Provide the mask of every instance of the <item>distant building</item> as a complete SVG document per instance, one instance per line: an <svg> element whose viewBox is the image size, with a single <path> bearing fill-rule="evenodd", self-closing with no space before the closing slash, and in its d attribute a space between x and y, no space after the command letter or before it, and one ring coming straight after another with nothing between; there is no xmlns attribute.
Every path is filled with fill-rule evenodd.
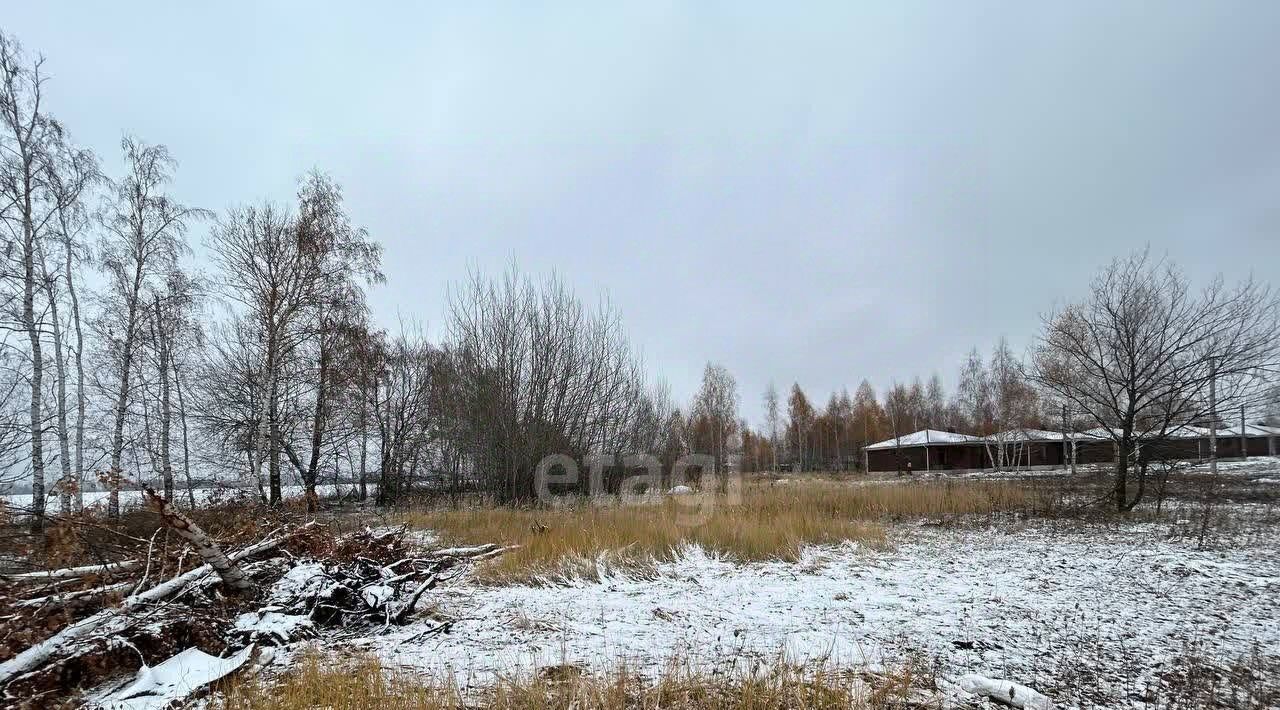
<svg viewBox="0 0 1280 710"><path fill-rule="evenodd" d="M1068 434L1054 431L1033 429L1015 429L984 437L927 429L872 444L864 449L866 470L873 472L905 471L909 462L911 471L977 470L994 468L997 461L1004 468L1030 468L1067 467L1073 458L1079 464L1111 463L1117 456L1116 447L1108 430L1098 429ZM1135 454L1151 460L1160 459L1199 460L1209 459L1211 430L1203 427L1184 426L1160 436L1139 439ZM1247 456L1280 456L1280 427L1246 425L1242 439L1239 425L1216 430L1218 459Z"/></svg>

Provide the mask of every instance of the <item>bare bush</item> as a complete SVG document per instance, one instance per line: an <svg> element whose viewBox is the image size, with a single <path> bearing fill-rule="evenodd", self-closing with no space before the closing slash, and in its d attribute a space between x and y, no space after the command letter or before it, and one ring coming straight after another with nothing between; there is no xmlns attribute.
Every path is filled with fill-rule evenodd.
<svg viewBox="0 0 1280 710"><path fill-rule="evenodd" d="M624 335L618 313L606 304L591 312L555 277L536 282L511 270L499 281L488 281L476 273L450 295L448 324L452 374L456 377L457 424L449 429L458 449L464 452L480 485L499 501L512 502L533 499L535 468L549 454L565 454L577 460L590 454L616 455L626 450L646 389L639 360Z"/></svg>

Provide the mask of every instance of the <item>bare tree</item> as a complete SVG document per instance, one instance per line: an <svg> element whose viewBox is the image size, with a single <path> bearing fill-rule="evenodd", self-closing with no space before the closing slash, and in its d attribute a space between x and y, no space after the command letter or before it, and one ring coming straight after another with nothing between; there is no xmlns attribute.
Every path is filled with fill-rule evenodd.
<svg viewBox="0 0 1280 710"><path fill-rule="evenodd" d="M894 382L886 394L883 410L891 429L895 443L895 457L897 470L901 472L903 461L901 450L901 438L903 433L909 433L913 431L914 418L911 392L904 384Z"/></svg>
<svg viewBox="0 0 1280 710"><path fill-rule="evenodd" d="M447 347L454 361L450 371L458 378L459 407L455 410L462 420L451 430L456 432L482 487L501 502L525 501L535 495L534 477L538 463L548 454L564 454L577 459L590 455L615 456L633 439L633 429L646 388L641 365L622 331L620 316L605 302L592 313L554 277L536 283L512 269L499 282L490 281L477 274L450 295L449 338Z"/></svg>
<svg viewBox="0 0 1280 710"><path fill-rule="evenodd" d="M313 172L303 179L299 192L299 210L296 216L272 204L234 209L216 226L208 242L220 272L217 283L223 296L243 310L263 348L259 399L265 404L257 421L256 454L252 456L254 477L258 479L264 462L269 466L270 503L277 505L282 501L280 459L283 452L297 468L299 461L288 443L286 409L299 410L297 399L307 390L320 393L311 414L323 432L328 393L323 378L329 376L328 360L318 372L322 380L316 388L310 383L284 380L288 372L303 373L299 359L308 345L330 346L331 331L339 325L333 318L339 306L348 313L363 312L359 280L379 281L380 247L361 229L353 227L342 206L341 189L326 175ZM320 450L313 445L311 465L301 466L304 481L313 492L320 461ZM296 401L286 403L286 394Z"/></svg>
<svg viewBox="0 0 1280 710"><path fill-rule="evenodd" d="M419 331L415 329L411 334L403 333L380 347L379 373L373 410L381 447L379 477L378 504L393 503L411 487L425 463L431 419L433 350Z"/></svg>
<svg viewBox="0 0 1280 710"><path fill-rule="evenodd" d="M938 429L946 429L952 425L951 419L940 374L934 373L927 384L925 394L925 422L928 427Z"/></svg>
<svg viewBox="0 0 1280 710"><path fill-rule="evenodd" d="M1280 364L1280 341L1274 337L1280 325L1280 302L1269 288L1249 280L1229 288L1219 276L1197 293L1174 264L1144 251L1116 260L1095 279L1087 299L1047 315L1031 368L1037 382L1097 425L1096 434L1113 442L1117 451L1113 496L1118 511L1129 511L1142 500L1146 482L1146 459L1138 452L1142 442L1162 439L1178 428L1203 421L1217 427L1216 413L1259 401ZM1138 467L1135 490L1129 490L1129 473L1135 459ZM1210 407L1209 388L1216 388L1216 411Z"/></svg>
<svg viewBox="0 0 1280 710"><path fill-rule="evenodd" d="M993 350L988 365L984 363L976 348L969 353L961 370L955 403L956 411L967 420L973 433L982 437L990 466L1000 470L1017 463L1020 444L1023 438L1020 431L1037 423L1039 415L1039 398L1033 386L1027 380L1006 339L1001 338Z"/></svg>
<svg viewBox="0 0 1280 710"><path fill-rule="evenodd" d="M862 455L862 464L865 470L867 461L865 450L866 446L880 441L882 434L882 424L884 417L884 413L877 400L874 390L868 381L864 379L855 392L853 404L853 431L856 438L859 450Z"/></svg>
<svg viewBox="0 0 1280 710"><path fill-rule="evenodd" d="M765 415L772 455L772 471L776 472L778 468L777 456L778 436L780 428L780 410L778 390L771 380L765 391L764 396Z"/></svg>
<svg viewBox="0 0 1280 710"><path fill-rule="evenodd" d="M810 437L815 419L814 409L798 383L794 383L788 401L788 443L793 452L792 459L796 466L796 470L803 471L808 470L811 457Z"/></svg>
<svg viewBox="0 0 1280 710"><path fill-rule="evenodd" d="M310 307L307 317L317 362L311 421L310 453L307 465L301 472L309 511L315 509L317 480L322 463L324 437L329 431L332 405L339 390L346 385L352 368L334 366L357 352L350 345L367 330L368 315L362 284L381 282L380 262L381 246L370 240L365 230L354 226L345 210L340 187L327 175L315 171L307 175L299 192L298 240L305 248L301 254L311 262L315 274Z"/></svg>
<svg viewBox="0 0 1280 710"><path fill-rule="evenodd" d="M1264 424L1273 428L1280 427L1280 385L1274 385L1268 389L1267 393L1264 398L1264 404L1263 408L1264 414Z"/></svg>
<svg viewBox="0 0 1280 710"><path fill-rule="evenodd" d="M721 475L726 469L726 443L733 438L737 431L739 400L736 381L724 366L716 363L707 363L704 369L702 385L693 402L691 412L695 431L701 434L698 448L711 451L714 457L716 473Z"/></svg>
<svg viewBox="0 0 1280 710"><path fill-rule="evenodd" d="M43 57L27 58L17 41L0 32L0 223L4 224L5 261L16 262L16 268L3 268L4 281L20 281L20 308L16 319L27 337L28 379L30 390L28 418L33 504L31 523L33 530L40 530L44 523L46 486L43 444L45 417L43 406L45 354L43 350L44 309L37 309L37 299L43 294L47 299L44 255L46 244L62 209L79 200L83 184L67 189L78 173L91 172L92 156L70 146L62 126L44 110ZM61 410L60 431L65 434L65 406ZM65 384L59 384L60 401L65 405ZM53 357L61 364L61 341Z"/></svg>
<svg viewBox="0 0 1280 710"><path fill-rule="evenodd" d="M149 304L144 301L146 293L175 269L180 254L187 249L184 239L189 223L209 215L206 211L181 205L163 192L177 164L163 145L146 145L127 136L121 143L127 170L126 177L115 183L100 220L105 231L101 247L100 266L107 276L101 327L106 330L108 346L115 364L116 385L110 457L108 516L118 518L126 422L131 399L131 383L140 333Z"/></svg>
<svg viewBox="0 0 1280 710"><path fill-rule="evenodd" d="M198 286L180 270L174 269L157 291L151 293L151 312L146 320L149 347L157 390L154 398L159 429L154 449L155 465L161 476L164 501L172 502L175 489L175 479L172 455L173 393L179 357L175 353L176 347L180 342L188 353L200 342L198 325L194 322L193 314ZM194 506L194 495L190 490L189 466L186 470L190 500Z"/></svg>
<svg viewBox="0 0 1280 710"><path fill-rule="evenodd" d="M46 272L46 282L50 300L55 350L58 354L58 388L59 434L64 476L64 512L68 502L73 500L76 511L83 509L85 413L87 404L83 358L85 344L76 275L80 264L88 260L87 250L81 237L91 221L84 199L88 190L102 179L94 156L87 151L81 151L63 162L68 170L51 175L52 189L58 196L56 200L56 229L62 252L61 277L70 308L69 319L74 335L74 345L68 347L73 355L76 383L76 400L74 464L71 463L66 422L66 378L60 320L57 313L56 276ZM66 488L74 488L74 497L66 496Z"/></svg>
<svg viewBox="0 0 1280 710"><path fill-rule="evenodd" d="M221 458L229 454L235 457L244 456L247 464L244 470L258 490L263 503L269 502L257 462L258 447L256 440L265 405L262 385L263 345L260 338L261 332L248 317L237 316L211 327L207 354L195 363L197 369L194 386L190 388L193 412L201 430L211 441L216 454Z"/></svg>

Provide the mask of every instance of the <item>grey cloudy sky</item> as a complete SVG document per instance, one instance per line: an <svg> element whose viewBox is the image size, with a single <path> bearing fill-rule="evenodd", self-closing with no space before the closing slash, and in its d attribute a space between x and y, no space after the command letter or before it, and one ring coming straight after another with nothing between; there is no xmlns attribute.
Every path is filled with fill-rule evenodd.
<svg viewBox="0 0 1280 710"><path fill-rule="evenodd" d="M263 198L289 199L298 174L319 166L345 184L351 212L385 245L388 284L372 296L378 317L390 326L398 313L421 318L438 335L446 288L471 266L497 273L513 259L527 272L557 270L585 297L607 289L652 368L687 398L708 359L723 362L740 379L745 415L757 421L766 381L800 382L815 399L867 376L878 386L939 370L950 382L965 350L1006 335L1021 348L1051 305L1081 295L1088 276L1113 256L1148 243L1179 261L1195 276L1280 278L1280 2L837 3L647 2L634 3L238 3L4 3L0 26L49 58L51 109L113 169L122 132L168 144L181 163L175 189L185 202L214 209Z"/></svg>

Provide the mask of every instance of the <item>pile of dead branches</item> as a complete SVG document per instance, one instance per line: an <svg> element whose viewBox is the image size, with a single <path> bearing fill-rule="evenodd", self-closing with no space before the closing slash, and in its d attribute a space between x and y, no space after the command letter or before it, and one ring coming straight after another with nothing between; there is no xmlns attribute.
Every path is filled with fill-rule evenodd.
<svg viewBox="0 0 1280 710"><path fill-rule="evenodd" d="M160 580L151 548L144 557L102 564L13 574L3 579L0 620L16 630L25 618L29 644L0 663L1 705L46 707L102 680L141 669L140 678L125 690L135 693L189 694L190 688L174 688L156 682L156 671L169 662L200 663L205 670L218 665L229 673L252 656L254 647L275 646L318 635L325 628L383 629L407 622L427 593L454 574L460 563L501 553L495 545L428 551L414 549L405 539L405 528L369 530L335 538L314 522L280 531L229 553L185 515L148 491L149 502L165 523L204 563ZM226 659L239 658L233 668ZM192 675L185 666L180 675Z"/></svg>

